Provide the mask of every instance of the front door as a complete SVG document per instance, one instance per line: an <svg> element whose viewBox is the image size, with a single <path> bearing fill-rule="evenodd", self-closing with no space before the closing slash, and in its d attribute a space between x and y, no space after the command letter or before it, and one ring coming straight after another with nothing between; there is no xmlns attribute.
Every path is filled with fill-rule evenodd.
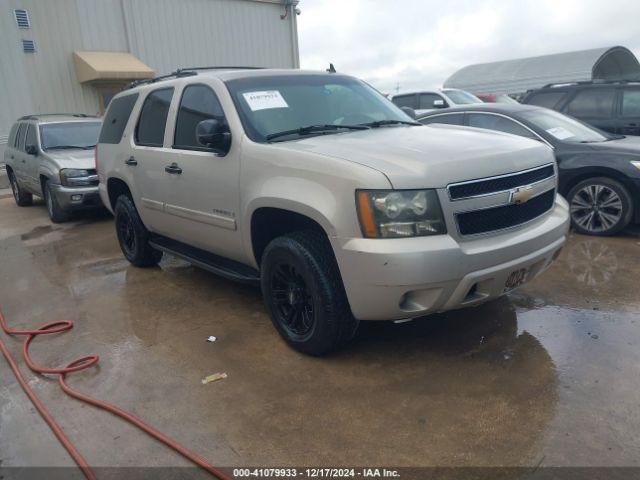
<svg viewBox="0 0 640 480"><path fill-rule="evenodd" d="M167 170L165 174L167 181L163 183L167 192L165 211L171 226L170 237L216 254L240 261L238 245L241 241L236 217L239 209L239 146L232 141L231 149L226 155L222 156L199 144L196 138L196 128L199 122L213 118L226 125L225 115L215 92L210 86L202 84L190 84L182 90L174 125L169 127L175 134L173 140L173 152L165 157Z"/></svg>

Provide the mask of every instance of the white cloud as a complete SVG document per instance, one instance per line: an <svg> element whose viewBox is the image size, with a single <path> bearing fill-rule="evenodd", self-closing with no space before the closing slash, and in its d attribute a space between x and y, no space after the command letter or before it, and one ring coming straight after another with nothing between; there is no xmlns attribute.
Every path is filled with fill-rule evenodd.
<svg viewBox="0 0 640 480"><path fill-rule="evenodd" d="M302 12L298 19L301 68L325 69L331 61L340 72L349 73L365 79L383 91L391 91L399 83L401 89L440 86L448 76L458 69L469 64L615 45L625 45L640 57L640 30L637 25L640 14L640 1L635 0L484 0L349 0L301 0L299 6Z"/></svg>

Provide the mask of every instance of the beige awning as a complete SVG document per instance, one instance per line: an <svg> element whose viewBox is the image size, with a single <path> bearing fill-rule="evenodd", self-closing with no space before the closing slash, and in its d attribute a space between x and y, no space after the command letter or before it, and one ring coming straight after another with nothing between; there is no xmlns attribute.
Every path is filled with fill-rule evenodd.
<svg viewBox="0 0 640 480"><path fill-rule="evenodd" d="M73 55L76 73L78 79L80 83L99 81L133 80L153 77L154 71L138 59L129 53L121 52L91 51L76 51Z"/></svg>

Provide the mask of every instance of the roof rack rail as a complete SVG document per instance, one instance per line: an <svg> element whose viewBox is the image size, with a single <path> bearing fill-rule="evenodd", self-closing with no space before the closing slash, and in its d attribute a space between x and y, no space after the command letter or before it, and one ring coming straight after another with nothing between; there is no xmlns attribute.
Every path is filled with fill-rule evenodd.
<svg viewBox="0 0 640 480"><path fill-rule="evenodd" d="M81 118L95 117L95 115L91 115L82 113L59 113L45 113L33 114L22 116L19 120L37 119L38 117L49 116L69 116Z"/></svg>
<svg viewBox="0 0 640 480"><path fill-rule="evenodd" d="M186 67L180 68L169 74L147 79L136 80L128 84L124 89L130 89L139 86L173 78L178 78L197 75L199 70L220 70L243 69L262 69L266 67L246 66L202 66L200 67Z"/></svg>
<svg viewBox="0 0 640 480"><path fill-rule="evenodd" d="M623 79L613 80L599 79L580 81L555 82L544 85L542 88L549 88L566 86L581 85L591 85L614 84L621 84L636 83L640 83L640 78L638 79Z"/></svg>

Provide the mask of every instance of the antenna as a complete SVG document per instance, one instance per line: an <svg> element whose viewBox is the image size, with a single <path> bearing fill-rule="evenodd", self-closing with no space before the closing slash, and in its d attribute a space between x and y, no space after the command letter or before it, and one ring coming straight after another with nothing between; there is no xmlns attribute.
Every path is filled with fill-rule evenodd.
<svg viewBox="0 0 640 480"><path fill-rule="evenodd" d="M326 71L329 73L336 73L336 70L332 62L331 64L330 62L329 67Z"/></svg>

